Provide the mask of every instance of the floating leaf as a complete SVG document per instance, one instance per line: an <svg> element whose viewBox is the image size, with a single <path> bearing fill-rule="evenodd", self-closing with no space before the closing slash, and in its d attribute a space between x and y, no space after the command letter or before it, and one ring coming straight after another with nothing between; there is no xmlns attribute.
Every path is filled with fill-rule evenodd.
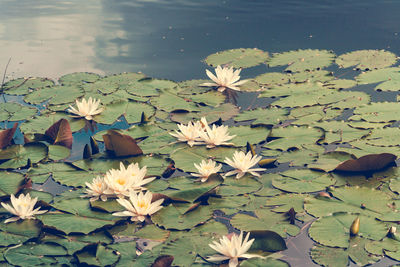
<svg viewBox="0 0 400 267"><path fill-rule="evenodd" d="M354 51L344 54L340 55L336 60L336 64L343 68L346 68L350 67L355 66L356 69L364 70L371 69L378 69L388 67L396 63L397 59L396 55L391 52L383 50L357 50L359 51Z"/></svg>
<svg viewBox="0 0 400 267"><path fill-rule="evenodd" d="M272 181L273 186L285 191L298 193L315 192L323 190L327 187L334 184L335 181L330 175L305 169L301 170L288 170L283 172Z"/></svg>
<svg viewBox="0 0 400 267"><path fill-rule="evenodd" d="M8 82L4 84L3 89L5 93L12 95L24 95L28 94L31 90L33 90L45 87L53 86L54 84L55 83L51 80L46 78L34 77L30 77L32 78L19 78L14 80L8 81Z"/></svg>
<svg viewBox="0 0 400 267"><path fill-rule="evenodd" d="M50 101L48 103L52 105L64 104L73 102L84 95L84 92L79 87L73 86L55 86L51 87L48 87L36 90L32 92L24 97L24 101L31 104L39 104L46 101Z"/></svg>
<svg viewBox="0 0 400 267"><path fill-rule="evenodd" d="M284 127L274 128L271 133L269 137L273 137L278 138L270 141L262 146L270 149L274 149L287 150L290 148L301 148L303 145L314 144L323 137L324 132L320 128L305 127L290 126Z"/></svg>
<svg viewBox="0 0 400 267"><path fill-rule="evenodd" d="M260 108L256 108L258 109L244 111L234 117L234 120L239 122L243 121L254 120L250 123L253 125L275 125L287 119L288 111L284 109L276 108L266 108L268 109Z"/></svg>
<svg viewBox="0 0 400 267"><path fill-rule="evenodd" d="M375 90L386 91L398 91L400 83L400 68L396 67L388 68L374 70L362 73L356 77L355 77L358 83L361 84L380 83L375 86Z"/></svg>
<svg viewBox="0 0 400 267"><path fill-rule="evenodd" d="M38 111L37 108L33 108L25 105L21 105L18 103L12 102L9 102L5 103L0 103L0 120L3 121L18 121L22 120L29 119L35 115L36 115Z"/></svg>
<svg viewBox="0 0 400 267"><path fill-rule="evenodd" d="M234 127L230 127L229 130L229 134L232 135L237 135L231 141L236 146L245 146L248 141L252 144L257 144L261 142L266 140L271 131L271 130L264 127L257 127L241 126L238 126Z"/></svg>
<svg viewBox="0 0 400 267"><path fill-rule="evenodd" d="M60 119L60 120L53 124L50 128L46 130L45 135L50 139L51 143L51 144L56 145L64 146L70 149L72 148L72 144L73 140L72 133L70 126L67 120L65 119Z"/></svg>
<svg viewBox="0 0 400 267"><path fill-rule="evenodd" d="M355 216L353 214L341 213L335 213L331 216L321 217L312 223L309 230L309 234L311 238L321 244L329 246L348 248L350 241L350 228ZM360 219L362 223L359 224L359 235L374 240L380 240L386 235L387 231L386 224L370 217L360 215Z"/></svg>
<svg viewBox="0 0 400 267"><path fill-rule="evenodd" d="M160 96L156 97L154 97L150 100L151 104L164 111L169 112L180 110L189 111L198 111L202 110L193 103L194 102L187 101L183 98L169 91L165 90L160 93Z"/></svg>
<svg viewBox="0 0 400 267"><path fill-rule="evenodd" d="M234 49L222 51L216 53L208 56L204 61L209 65L215 67L218 65L227 65L231 66L235 68L246 68L256 66L264 62L268 59L268 53L258 49L254 48L240 48L238 49Z"/></svg>
<svg viewBox="0 0 400 267"><path fill-rule="evenodd" d="M304 202L304 209L310 214L317 217L326 216L338 212L350 212L356 214L362 214L366 216L376 217L380 217L384 214L391 213L394 211L387 205L391 200L390 196L382 191L363 187L352 187L344 186L346 187L332 188L329 190L335 198L306 198Z"/></svg>
<svg viewBox="0 0 400 267"><path fill-rule="evenodd" d="M144 153L136 143L135 139L127 135L120 134L120 133L114 130L109 130L108 129L107 134L103 135L104 142L105 144L106 150L114 152L115 155L119 157L124 156L134 156L139 155Z"/></svg>
<svg viewBox="0 0 400 267"><path fill-rule="evenodd" d="M357 159L351 159L341 163L334 169L337 171L363 172L366 171L374 171L382 169L389 165L394 163L397 157L395 155L388 153L382 153L380 154L372 154L366 155Z"/></svg>
<svg viewBox="0 0 400 267"><path fill-rule="evenodd" d="M1 150L12 144L12 140L15 133L17 129L18 125L18 123L14 123L13 127L12 128L0 131L0 148Z"/></svg>
<svg viewBox="0 0 400 267"><path fill-rule="evenodd" d="M190 121L195 119L199 119L202 117L206 117L208 123L213 123L220 119L224 121L228 120L233 117L239 113L239 108L234 105L230 103L225 103L217 107L203 107L200 112L196 112L182 113L184 112L176 113L171 113L171 120L177 122L181 123L186 124Z"/></svg>
<svg viewBox="0 0 400 267"><path fill-rule="evenodd" d="M289 65L286 69L288 71L299 72L297 71L320 69L329 66L333 61L335 56L333 52L325 50L314 50L308 49L306 50L299 50L280 53L275 54L269 59L268 64L271 67Z"/></svg>
<svg viewBox="0 0 400 267"><path fill-rule="evenodd" d="M293 236L299 234L299 229L296 225L291 225L286 219L286 215L274 213L265 208L261 208L255 211L256 217L244 214L236 214L231 220L231 224L235 227L241 230L248 231L266 230L273 231L277 233L282 236L286 236L288 234Z"/></svg>
<svg viewBox="0 0 400 267"><path fill-rule="evenodd" d="M153 222L158 225L162 226L167 229L175 229L179 230L190 229L195 226L204 223L211 218L212 214L212 210L207 206L201 206L192 211L186 213L185 211L190 207L185 204L171 204L168 206L163 208L159 211L151 216ZM183 208L183 210L179 210L178 208ZM189 205L193 205L190 202Z"/></svg>
<svg viewBox="0 0 400 267"><path fill-rule="evenodd" d="M41 143L34 143L21 146L23 145L14 145L0 151L0 160L8 160L0 164L0 169L19 168L27 165L28 159L32 163L36 163L43 159L47 156L47 146Z"/></svg>
<svg viewBox="0 0 400 267"><path fill-rule="evenodd" d="M59 83L63 84L64 85L74 85L84 83L82 82L88 83L92 83L100 79L100 76L98 74L86 72L74 72L76 73L72 73L64 75L59 78Z"/></svg>

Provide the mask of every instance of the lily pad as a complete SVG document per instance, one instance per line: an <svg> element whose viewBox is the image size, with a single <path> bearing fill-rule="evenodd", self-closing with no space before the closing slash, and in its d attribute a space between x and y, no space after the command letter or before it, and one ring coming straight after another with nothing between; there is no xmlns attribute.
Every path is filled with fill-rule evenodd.
<svg viewBox="0 0 400 267"><path fill-rule="evenodd" d="M297 71L320 69L329 66L333 62L335 55L333 52L325 50L316 50L309 49L305 50L299 50L280 53L275 54L269 59L268 64L271 67L288 65L285 71L299 72Z"/></svg>
<svg viewBox="0 0 400 267"><path fill-rule="evenodd" d="M39 89L45 87L49 87L54 85L54 82L52 80L45 78L35 77L32 77L28 78L19 78L14 80L8 81L8 82L4 84L3 89L5 93L12 95L25 95L27 94L31 91Z"/></svg>
<svg viewBox="0 0 400 267"><path fill-rule="evenodd" d="M398 57L393 53L388 51L382 50L357 50L359 51L354 51L344 54L340 55L336 60L336 64L343 68L347 68L350 67L355 66L356 69L364 70L373 69L378 69L388 67L396 63Z"/></svg>
<svg viewBox="0 0 400 267"><path fill-rule="evenodd" d="M204 61L209 65L215 67L218 65L227 65L231 66L235 68L246 68L256 66L260 64L265 62L269 57L268 53L263 51L256 48L241 48L237 49L234 49L222 51L216 53L208 56Z"/></svg>

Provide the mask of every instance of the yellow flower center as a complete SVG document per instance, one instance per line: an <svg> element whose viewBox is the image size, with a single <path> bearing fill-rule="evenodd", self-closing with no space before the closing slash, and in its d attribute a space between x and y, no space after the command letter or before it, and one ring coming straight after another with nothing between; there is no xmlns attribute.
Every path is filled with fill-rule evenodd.
<svg viewBox="0 0 400 267"><path fill-rule="evenodd" d="M116 182L120 185L125 185L126 181L125 179L118 178Z"/></svg>
<svg viewBox="0 0 400 267"><path fill-rule="evenodd" d="M139 200L138 205L141 209L146 208L147 208L148 205L147 204L145 201L140 201Z"/></svg>

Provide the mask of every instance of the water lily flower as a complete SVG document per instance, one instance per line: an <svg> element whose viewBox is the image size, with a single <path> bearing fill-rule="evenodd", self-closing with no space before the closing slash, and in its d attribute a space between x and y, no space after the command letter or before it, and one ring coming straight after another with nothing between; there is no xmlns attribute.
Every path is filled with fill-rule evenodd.
<svg viewBox="0 0 400 267"><path fill-rule="evenodd" d="M143 222L145 220L145 216L154 214L162 208L161 204L165 199L159 199L152 203L152 193L148 190L144 195L142 191L138 194L135 192L130 192L129 200L120 198L116 201L127 210L120 212L116 212L111 215L118 216L131 216L131 221L139 221Z"/></svg>
<svg viewBox="0 0 400 267"><path fill-rule="evenodd" d="M241 231L239 236L235 234L229 239L227 236L223 236L219 241L220 242L215 241L211 244L208 245L222 255L215 255L207 257L207 261L220 261L229 260L229 267L234 267L238 266L239 258L252 258L256 257L265 258L259 255L245 253L249 250L255 239L248 240L250 233L248 233L242 243L243 236L243 232Z"/></svg>
<svg viewBox="0 0 400 267"><path fill-rule="evenodd" d="M118 197L129 196L130 191L139 191L147 189L143 185L147 184L155 179L155 177L144 179L147 172L147 167L140 168L138 163L131 163L126 169L122 162L120 162L120 169L112 169L107 172L104 179L107 186L111 193L117 195Z"/></svg>
<svg viewBox="0 0 400 267"><path fill-rule="evenodd" d="M169 134L177 138L179 142L187 142L189 146L193 147L191 146L198 144L200 132L202 131L202 126L200 122L189 122L188 125L180 124L178 126L180 132L179 132L175 130L175 133L171 133Z"/></svg>
<svg viewBox="0 0 400 267"><path fill-rule="evenodd" d="M41 214L42 214L48 211L46 210L40 210L40 207L34 209L34 207L37 202L37 197L36 197L32 199L29 193L25 194L27 195L22 194L21 193L17 199L13 194L12 194L10 198L11 200L11 205L1 202L1 205L8 211L14 215L16 215L16 217L8 218L10 219L5 220L5 223L13 222L18 220L20 219L24 220L25 219L34 219L34 215Z"/></svg>
<svg viewBox="0 0 400 267"><path fill-rule="evenodd" d="M92 184L87 182L85 183L88 188L87 190L86 188L87 195L82 196L85 197L91 197L90 200L91 202L94 201L98 200L99 198L103 201L107 201L107 194L110 194L111 192L108 188L107 184L105 183L104 178L98 176L92 180Z"/></svg>
<svg viewBox="0 0 400 267"><path fill-rule="evenodd" d="M240 179L247 172L255 176L260 176L260 174L256 172L258 171L263 171L267 169L261 168L256 168L250 169L260 161L262 157L257 155L253 156L252 155L250 151L246 154L244 152L240 151L235 151L234 155L233 156L233 160L227 158L226 157L224 162L234 168L236 169L225 174L225 176L230 176L236 174L236 179Z"/></svg>
<svg viewBox="0 0 400 267"><path fill-rule="evenodd" d="M100 101L101 100L92 99L92 97L89 97L88 102L87 100L83 98L81 102L77 99L76 102L77 109L73 107L70 104L69 108L70 107L67 111L71 113L75 114L77 115L72 117L80 118L78 117L83 117L87 120L93 120L93 116L98 114L102 112L104 108L100 107L99 109Z"/></svg>
<svg viewBox="0 0 400 267"><path fill-rule="evenodd" d="M200 136L200 140L206 144L207 148L212 148L216 146L223 145L233 145L233 143L226 142L228 141L235 137L236 137L236 135L230 136L228 132L228 126L216 126L214 123L211 128L207 123L205 117L202 117L201 120L202 125L204 126L204 130L199 132Z"/></svg>
<svg viewBox="0 0 400 267"><path fill-rule="evenodd" d="M195 162L194 165L198 171L198 173L192 173L192 177L193 176L201 178L201 182L205 182L211 174L213 174L219 172L222 167L222 164L216 165L216 162L210 159L208 161L202 160L202 162L198 166Z"/></svg>
<svg viewBox="0 0 400 267"><path fill-rule="evenodd" d="M240 77L239 75L241 71L241 69L233 70L233 67L224 67L218 66L215 70L216 75L212 74L209 70L206 70L206 73L209 78L215 82L213 83L204 83L200 85L203 86L218 87L218 91L223 92L227 88L234 89L232 90L240 91L240 88L238 87L248 81L249 80L245 80L239 81Z"/></svg>

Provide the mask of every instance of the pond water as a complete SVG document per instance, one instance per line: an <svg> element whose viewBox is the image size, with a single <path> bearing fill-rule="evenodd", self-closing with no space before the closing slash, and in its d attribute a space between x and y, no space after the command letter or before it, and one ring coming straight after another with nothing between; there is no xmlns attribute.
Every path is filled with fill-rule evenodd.
<svg viewBox="0 0 400 267"><path fill-rule="evenodd" d="M278 52L310 48L334 50L338 54L359 49L385 49L396 52L400 47L398 15L400 11L399 1L351 0L334 1L326 0L251 0L247 1L235 0L218 0L124 1L97 0L79 1L56 1L42 0L36 1L24 0L18 1L2 0L0 12L0 65L3 69L9 58L13 58L8 73L14 77L39 76L55 78L67 73L78 71L92 71L100 73L143 72L152 77L158 77L180 81L193 78L204 78L204 64L200 61L208 55L222 50L243 47L256 47L269 52Z"/></svg>
<svg viewBox="0 0 400 267"><path fill-rule="evenodd" d="M319 0L250 0L246 1L234 0L215 1L175 0L166 1L154 0L117 1L97 0L78 1L20 0L2 0L0 4L0 72L4 69L10 57L6 80L22 77L36 76L56 79L67 73L78 72L92 72L104 75L125 72L142 72L151 77L178 81L192 79L205 79L206 64L202 61L205 57L218 51L235 48L259 48L270 53L301 49L323 49L332 50L338 55L354 50L367 49L384 49L400 55L400 25L397 18L400 13L400 1L348 0L339 1ZM309 258L309 251L314 243L307 235L307 231L302 231L300 235L287 240L289 249L283 253L283 259L295 266L318 266ZM394 100L396 92L374 93L372 85L361 89L371 92L374 101ZM91 133L85 132L74 144L73 151L80 151L69 159L77 160ZM264 64L250 70L242 70L242 77L253 77L268 70ZM238 104L244 109L253 104L254 94L239 95ZM386 266L395 263L386 257L374 266ZM121 122L112 125L118 128L127 128L127 123ZM58 184L49 182L47 188L58 190ZM260 106L267 106L269 100L256 102ZM345 76L349 73L339 71L340 75ZM101 124L98 130L104 130Z"/></svg>

